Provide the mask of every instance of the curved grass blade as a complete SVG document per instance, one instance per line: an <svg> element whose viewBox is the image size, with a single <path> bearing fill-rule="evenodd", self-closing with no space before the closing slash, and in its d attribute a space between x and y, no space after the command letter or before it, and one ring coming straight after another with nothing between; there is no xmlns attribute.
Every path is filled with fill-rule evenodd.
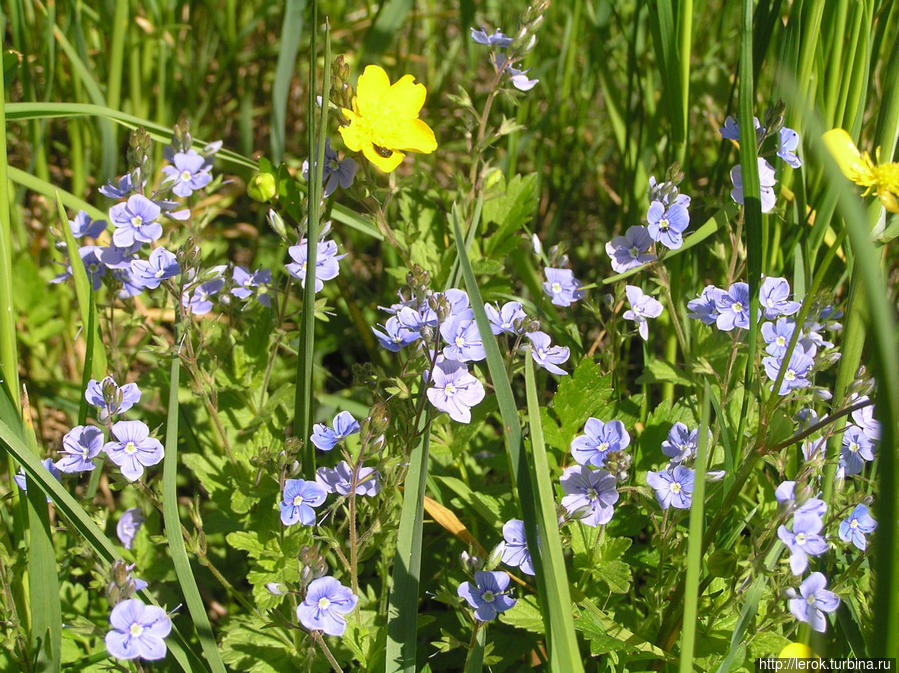
<svg viewBox="0 0 899 673"><path fill-rule="evenodd" d="M285 6L274 82L272 90L272 113L271 136L272 161L276 166L280 163L284 153L286 112L288 93L294 70L294 65L303 27L303 15L306 4L305 0L288 0Z"/></svg>
<svg viewBox="0 0 899 673"><path fill-rule="evenodd" d="M545 627L549 638L551 667L555 671L574 673L583 670L573 628L569 631L564 621L553 621L553 615L571 612L571 602L563 603L561 595L549 591L561 573L564 578L564 564L560 568L551 557L544 557L543 550L551 534L548 529L558 526L554 517L547 527L537 509L538 498L534 491L533 476L526 452L522 451L520 422L511 386L497 342L492 333L473 271L463 246L463 236L459 226L457 209L454 205L452 212L454 235L462 273L485 350L488 368L495 392L503 426L504 437L510 465L515 483L529 547L538 551L533 556ZM541 508L550 503L540 502Z"/></svg>
<svg viewBox="0 0 899 673"><path fill-rule="evenodd" d="M225 673L226 670L219 651L191 568L184 541L178 509L176 485L178 464L178 395L180 368L180 354L176 351L172 356L163 466L162 503L166 536L176 575L190 615L197 633L206 662L214 673ZM175 327L175 343L178 344L177 321Z"/></svg>

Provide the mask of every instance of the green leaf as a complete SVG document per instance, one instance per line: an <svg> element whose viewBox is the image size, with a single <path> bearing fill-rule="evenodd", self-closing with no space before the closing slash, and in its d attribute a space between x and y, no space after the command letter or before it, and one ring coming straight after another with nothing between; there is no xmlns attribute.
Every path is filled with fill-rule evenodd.
<svg viewBox="0 0 899 673"><path fill-rule="evenodd" d="M646 641L638 636L621 624L613 617L600 609L588 599L583 599L580 604L581 609L578 617L575 621L575 626L590 642L591 655L596 656L614 651L627 654L636 659L644 659L648 658L670 660L670 655L651 643Z"/></svg>
<svg viewBox="0 0 899 673"><path fill-rule="evenodd" d="M502 191L500 196L485 201L483 207L483 218L485 222L495 222L498 226L495 232L490 232L484 240L485 257L496 258L506 252L517 243L516 233L532 219L537 208L538 196L538 182L536 172L525 176L515 175L507 184L502 180Z"/></svg>
<svg viewBox="0 0 899 673"><path fill-rule="evenodd" d="M500 613L499 620L504 623L514 627L523 629L529 632L542 635L545 631L544 621L538 604L537 599L534 595L524 595L518 599L514 607L504 612Z"/></svg>
<svg viewBox="0 0 899 673"><path fill-rule="evenodd" d="M636 383L641 384L647 384L669 382L683 386L692 386L693 382L688 378L683 375L683 369L679 369L669 362L657 359L652 359L646 366L642 374L637 378Z"/></svg>

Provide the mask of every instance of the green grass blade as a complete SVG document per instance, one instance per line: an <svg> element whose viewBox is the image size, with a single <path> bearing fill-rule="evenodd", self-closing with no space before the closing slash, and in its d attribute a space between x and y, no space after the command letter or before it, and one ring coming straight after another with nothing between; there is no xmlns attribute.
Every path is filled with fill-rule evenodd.
<svg viewBox="0 0 899 673"><path fill-rule="evenodd" d="M543 543L534 542L547 539L540 529L540 517L537 511L537 500L526 453L521 446L521 427L512 389L501 353L484 310L484 304L469 260L463 246L463 236L459 226L457 210L454 206L452 215L455 243L466 288L486 353L486 360L501 416L506 447L513 477L517 487L517 493L529 548L538 550L533 556L545 627L550 637L550 660L564 663L571 667L557 669L561 671L582 671L579 654L576 647L572 650L570 640L574 633L567 634L564 624L551 622L550 604L561 599L558 595L549 595L548 585L550 575L561 571L553 565L551 558L543 558L541 551ZM570 602L564 607L570 612Z"/></svg>
<svg viewBox="0 0 899 673"><path fill-rule="evenodd" d="M425 490L427 478L430 430L426 414L422 414L420 423L421 439L410 454L408 470L404 484L402 508L392 574L392 586L389 599L386 652L386 673L416 673L416 664L418 603L421 559L422 529ZM421 397L425 395L425 389L422 383Z"/></svg>
<svg viewBox="0 0 899 673"><path fill-rule="evenodd" d="M546 453L532 356L529 351L525 364L526 392L531 445L530 463L537 489L538 503L538 548L546 583L549 620L551 661L555 663L554 671L583 671L571 608L572 603L558 523L554 490Z"/></svg>
<svg viewBox="0 0 899 673"><path fill-rule="evenodd" d="M693 661L696 632L699 619L698 607L699 597L699 582L702 565L702 542L704 526L704 498L707 463L709 432L711 389L706 380L703 393L696 459L694 464L695 476L690 510L684 602L684 613L680 660L680 673L691 673L695 670Z"/></svg>
<svg viewBox="0 0 899 673"><path fill-rule="evenodd" d="M303 15L306 5L306 0L288 0L285 7L274 82L272 90L272 113L271 136L272 163L278 165L283 157L285 142L286 112L289 89L294 70L294 65L303 28Z"/></svg>
<svg viewBox="0 0 899 673"><path fill-rule="evenodd" d="M671 126L674 143L680 145L684 143L686 134L684 105L682 100L681 69L678 59L678 31L675 24L674 11L671 0L659 0L649 12L649 20L657 59L664 83L665 91L663 99ZM689 62L689 53L684 58Z"/></svg>
<svg viewBox="0 0 899 673"><path fill-rule="evenodd" d="M213 673L225 673L226 669L220 655L210 623L191 568L182 532L182 527L178 511L177 492L178 450L178 394L180 370L180 354L176 351L172 356L163 465L162 504L166 536L175 572L206 661ZM176 322L174 343L178 343L177 326Z"/></svg>
<svg viewBox="0 0 899 673"><path fill-rule="evenodd" d="M102 341L99 337L98 321L96 315L96 308L91 298L93 291L79 254L79 248L72 233L60 194L56 193L56 197L60 228L63 232L66 244L78 304L83 326L86 331L92 324L94 334L85 340L93 344L92 361L92 377L98 380L102 379L106 374L107 363L105 350ZM94 307L94 315L89 314Z"/></svg>
<svg viewBox="0 0 899 673"><path fill-rule="evenodd" d="M476 622L475 631L471 644L470 650L466 660L465 673L481 673L483 667L484 651L486 643L486 639L487 623Z"/></svg>

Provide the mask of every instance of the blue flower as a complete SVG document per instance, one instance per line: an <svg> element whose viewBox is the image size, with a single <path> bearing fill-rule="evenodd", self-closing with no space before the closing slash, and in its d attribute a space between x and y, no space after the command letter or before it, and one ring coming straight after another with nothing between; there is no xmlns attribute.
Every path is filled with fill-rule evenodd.
<svg viewBox="0 0 899 673"><path fill-rule="evenodd" d="M864 551L867 545L866 535L871 533L877 528L877 523L871 516L867 507L863 504L859 504L854 509L847 519L845 519L840 523L839 530L839 535L840 539L846 542L852 542L859 550Z"/></svg>
<svg viewBox="0 0 899 673"><path fill-rule="evenodd" d="M202 189L212 180L206 158L192 149L186 152L176 152L172 158L172 165L163 167L162 171L166 177L163 181L163 185L171 184L173 193L181 197L188 197L195 191Z"/></svg>
<svg viewBox="0 0 899 673"><path fill-rule="evenodd" d="M483 28L479 29L471 28L471 38L477 43L488 46L504 49L510 47L514 39L506 35L497 28L493 34L488 35Z"/></svg>
<svg viewBox="0 0 899 673"><path fill-rule="evenodd" d="M134 538L145 520L140 508L129 508L122 515L116 525L116 532L117 536L126 549L132 549Z"/></svg>
<svg viewBox="0 0 899 673"><path fill-rule="evenodd" d="M667 456L671 459L670 463L680 463L694 458L698 445L698 429L690 430L684 423L678 422L673 425L666 438L662 443L661 447L663 454Z"/></svg>
<svg viewBox="0 0 899 673"><path fill-rule="evenodd" d="M566 494L561 501L569 516L576 518L586 525L594 527L608 523L614 514L614 505L619 499L616 478L603 469L593 470L583 465L574 465L565 469L560 479L561 486Z"/></svg>
<svg viewBox="0 0 899 673"><path fill-rule="evenodd" d="M316 480L327 492L347 496L353 491L354 469L345 461L340 461L335 468L319 467L316 472ZM355 479L356 484L355 491L356 495L373 497L379 493L381 486L379 473L375 468L359 466Z"/></svg>
<svg viewBox="0 0 899 673"><path fill-rule="evenodd" d="M104 249L103 247L92 245L79 246L79 255L92 288L96 292L102 285L102 279L106 271L106 266L103 264L101 254ZM52 279L50 283L60 283L66 280L72 276L72 269L70 264L67 264L65 271Z"/></svg>
<svg viewBox="0 0 899 673"><path fill-rule="evenodd" d="M648 471L646 479L647 483L656 491L656 498L661 508L666 510L670 506L680 509L689 509L691 505L694 480L695 476L694 471L678 464L674 468L656 472Z"/></svg>
<svg viewBox="0 0 899 673"><path fill-rule="evenodd" d="M470 309L466 309L462 314L452 315L446 320L440 324L440 333L447 345L443 349L444 356L448 359L462 362L471 361L479 361L486 358L486 352L478 330L476 322Z"/></svg>
<svg viewBox="0 0 899 673"><path fill-rule="evenodd" d="M573 272L569 269L546 267L545 272L546 281L542 285L547 296L551 297L551 302L555 305L565 307L580 299L584 296L584 292L580 289L581 283L574 278Z"/></svg>
<svg viewBox="0 0 899 673"><path fill-rule="evenodd" d="M323 289L325 281L335 278L339 273L339 266L338 261L346 255L337 255L337 244L332 241L321 240L318 244L316 250L315 289L316 293ZM306 265L308 250L308 242L304 237L297 245L291 246L288 250L290 256L295 262L286 264L287 271L294 277L300 279L301 285L305 286Z"/></svg>
<svg viewBox="0 0 899 673"><path fill-rule="evenodd" d="M99 187L98 191L105 196L111 199L120 199L130 196L134 190L130 173L127 173L118 179L116 185L111 181L107 183L103 186Z"/></svg>
<svg viewBox="0 0 899 673"><path fill-rule="evenodd" d="M98 427L78 425L71 430L63 437L62 446L63 444L62 456L55 464L56 469L62 472L69 473L92 471L95 467L93 460L103 448L104 435Z"/></svg>
<svg viewBox="0 0 899 673"><path fill-rule="evenodd" d="M824 633L826 625L824 614L834 612L838 607L840 600L838 595L824 588L828 582L821 572L812 572L800 585L799 590L801 597L796 595L795 590L790 589L787 594L789 598L788 604L790 611L797 620L810 624L813 630Z"/></svg>
<svg viewBox="0 0 899 673"><path fill-rule="evenodd" d="M157 439L149 437L149 428L142 421L118 421L111 427L111 432L117 441L111 441L106 443L103 448L112 462L119 466L126 479L133 482L142 476L145 466L155 465L162 461L164 454L162 445Z"/></svg>
<svg viewBox="0 0 899 673"><path fill-rule="evenodd" d="M709 325L716 324L719 314L718 301L726 294L724 290L712 285L707 285L703 290L699 297L689 301L687 305L688 311L688 317L698 319L704 324Z"/></svg>
<svg viewBox="0 0 899 673"><path fill-rule="evenodd" d="M807 378L814 364L814 360L806 353L799 349L795 349L791 356L782 380L778 394L782 396L787 394L793 390L810 386L812 382ZM781 359L767 355L762 361L766 374L772 382L776 380L783 363Z"/></svg>
<svg viewBox="0 0 899 673"><path fill-rule="evenodd" d="M334 416L332 421L333 429L323 424L314 424L313 431L310 441L321 451L329 451L333 449L335 445L350 435L360 432L360 425L356 419L347 411L341 411Z"/></svg>
<svg viewBox="0 0 899 673"><path fill-rule="evenodd" d="M763 158L759 157L758 162L761 208L761 212L767 213L773 210L776 200L774 189L776 183L774 168ZM742 178L742 168L740 164L732 168L730 174L734 187L730 194L735 203L744 204L744 198Z"/></svg>
<svg viewBox="0 0 899 673"><path fill-rule="evenodd" d="M772 277L766 277L762 282L759 292L760 304L764 311L765 318L772 320L780 316L788 316L797 313L801 307L801 303L789 300L790 288L788 281L784 278Z"/></svg>
<svg viewBox="0 0 899 673"><path fill-rule="evenodd" d="M148 260L136 259L131 262L132 278L136 284L148 289L156 289L163 280L174 277L180 273L180 267L174 254L162 247L158 247L151 252Z"/></svg>
<svg viewBox="0 0 899 673"><path fill-rule="evenodd" d="M314 525L316 517L314 508L319 506L326 500L327 492L324 487L314 481L287 479L284 484L282 500L279 504L281 521L285 525L292 525L298 522L306 526Z"/></svg>
<svg viewBox="0 0 899 673"><path fill-rule="evenodd" d="M220 278L213 278L213 279L203 283L197 287L191 292L184 295L182 301L185 306L195 315L200 316L208 313L213 309L213 304L210 298L215 295L224 287L225 281Z"/></svg>
<svg viewBox="0 0 899 673"><path fill-rule="evenodd" d="M235 266L233 270L232 277L235 286L230 290L231 294L241 299L246 299L251 296L255 295L259 303L268 308L271 304L271 300L266 286L271 283L271 271L268 269L259 269L251 273L243 267L239 266Z"/></svg>
<svg viewBox="0 0 899 673"><path fill-rule="evenodd" d="M162 212L160 206L141 194L133 194L126 202L115 204L109 209L109 217L116 228L112 237L113 242L120 247L129 247L136 242L149 243L158 239L162 234L162 228L157 220Z"/></svg>
<svg viewBox="0 0 899 673"><path fill-rule="evenodd" d="M164 610L158 606L146 605L138 598L131 598L118 603L111 611L109 621L112 628L105 636L106 649L112 657L123 660L139 658L152 661L163 659L166 654L166 646L164 640L170 633L172 626L171 620Z"/></svg>
<svg viewBox="0 0 899 673"><path fill-rule="evenodd" d="M491 326L491 330L494 335L498 335L502 333L517 334L527 318L520 303L515 301L506 302L500 309L491 304L485 304L484 308Z"/></svg>
<svg viewBox="0 0 899 673"><path fill-rule="evenodd" d="M717 328L723 331L730 331L736 328L749 329L749 315L750 301L748 283L739 282L731 285L726 293L715 294L716 307L718 311L716 322Z"/></svg>
<svg viewBox="0 0 899 673"><path fill-rule="evenodd" d="M381 346L392 352L397 352L403 347L421 338L419 333L416 329L412 329L401 322L397 316L391 316L383 326L383 331L372 327L372 331L379 342ZM415 313L415 312L408 308L410 312Z"/></svg>
<svg viewBox="0 0 899 673"><path fill-rule="evenodd" d="M437 362L432 374L431 380L432 386L427 389L427 396L429 400L437 409L448 413L453 420L463 423L470 423L471 419L470 409L484 399L485 393L483 386L479 380L469 373L467 367L461 362L443 359Z"/></svg>
<svg viewBox="0 0 899 673"><path fill-rule="evenodd" d="M41 463L57 481L61 480L61 471L56 467L51 458L48 457L41 461ZM27 482L24 468L21 468L13 477L13 479L17 485L23 492L27 493ZM53 500L48 496L46 499L48 503Z"/></svg>
<svg viewBox="0 0 899 673"><path fill-rule="evenodd" d="M90 216L85 210L80 210L76 215L74 220L69 220L69 224L73 235L76 238L86 237L96 238L106 231L107 226L107 222L103 220L92 221Z"/></svg>
<svg viewBox="0 0 899 673"><path fill-rule="evenodd" d="M629 227L624 236L617 236L605 244L605 249L611 260L611 267L618 273L622 273L657 259L656 255L648 252L654 241L653 237L649 233L646 227L639 225Z"/></svg>
<svg viewBox="0 0 899 673"><path fill-rule="evenodd" d="M503 525L504 544L501 558L502 562L511 567L519 567L523 573L530 575L536 575L530 553L527 547L523 520L511 519Z"/></svg>
<svg viewBox="0 0 899 673"><path fill-rule="evenodd" d="M514 67L504 54L500 53L494 53L493 58L494 66L497 73L504 71L508 72L513 86L519 90L525 92L530 90L540 81L537 79L531 79L526 76L530 69L521 70Z"/></svg>
<svg viewBox="0 0 899 673"><path fill-rule="evenodd" d="M305 600L296 608L297 618L304 627L312 631L322 631L328 635L339 636L345 632L346 626L346 621L343 616L352 612L356 605L358 599L350 589L331 576L325 576L313 580L306 588Z"/></svg>
<svg viewBox="0 0 899 673"><path fill-rule="evenodd" d="M690 199L684 195L679 195L673 203L668 205L658 200L653 200L647 212L647 219L648 225L647 232L652 239L671 249L679 249L683 244L683 232L689 225L690 221L688 207Z"/></svg>
<svg viewBox="0 0 899 673"><path fill-rule="evenodd" d="M857 426L849 424L844 432L842 440L840 464L844 469L844 474L849 475L858 474L863 470L865 463L873 460L873 441Z"/></svg>
<svg viewBox="0 0 899 673"><path fill-rule="evenodd" d="M795 322L786 318L778 318L776 323L766 322L761 325L761 333L766 345L765 352L775 358L780 359L784 356L795 329Z"/></svg>
<svg viewBox="0 0 899 673"><path fill-rule="evenodd" d="M100 382L90 378L85 391L85 401L99 409L98 419L104 423L111 417L125 412L141 400L141 392L136 383L129 383L119 387L111 376L107 376Z"/></svg>
<svg viewBox="0 0 899 673"><path fill-rule="evenodd" d="M337 189L338 185L343 189L347 189L352 185L357 168L357 164L353 159L348 157L340 161L337 152L331 149L330 138L325 137L324 166L322 173L323 196L328 197ZM302 169L303 177L308 181L309 167L309 159L305 159Z"/></svg>
<svg viewBox="0 0 899 673"><path fill-rule="evenodd" d="M626 285L625 292L631 308L622 315L625 320L631 320L637 323L639 334L644 341L648 340L648 319L657 317L662 313L663 309L662 304L650 296L644 294L642 290L638 287L630 285Z"/></svg>
<svg viewBox="0 0 899 673"><path fill-rule="evenodd" d="M794 169L798 168L803 164L795 153L799 145L799 137L797 131L784 127L779 130L777 156Z"/></svg>
<svg viewBox="0 0 899 673"><path fill-rule="evenodd" d="M881 423L874 418L874 405L870 404L852 412L851 417L855 424L860 427L866 436L873 442L879 441L881 436ZM851 395L849 402L852 404L868 400L868 396Z"/></svg>
<svg viewBox="0 0 899 673"><path fill-rule="evenodd" d="M552 346L549 335L541 331L527 333L527 337L530 342L530 351L535 363L550 372L559 375L567 375L567 372L557 366L568 361L570 354L569 348L562 346Z"/></svg>
<svg viewBox="0 0 899 673"><path fill-rule="evenodd" d="M822 518L815 513L798 511L794 514L792 532L783 525L779 526L777 533L779 538L791 552L790 565L792 573L798 576L803 574L808 566L808 555L817 556L825 553L829 546L824 537L819 534L823 525Z"/></svg>
<svg viewBox="0 0 899 673"><path fill-rule="evenodd" d="M499 613L514 607L517 601L508 595L507 590L510 578L507 573L499 571L479 571L475 572L474 582L464 582L458 588L457 593L459 597L464 599L475 611L475 618L479 621L490 621L496 618Z"/></svg>
<svg viewBox="0 0 899 673"><path fill-rule="evenodd" d="M584 434L574 438L570 445L572 455L578 464L596 467L602 467L606 456L609 452L622 450L629 446L630 437L623 423L618 420L613 420L606 423L591 416L586 422L584 428Z"/></svg>
<svg viewBox="0 0 899 673"><path fill-rule="evenodd" d="M723 139L729 139L739 143L739 125L733 117L727 116L723 127L718 129ZM756 131L757 143L764 135L766 130L760 123L758 117L753 117L754 126Z"/></svg>

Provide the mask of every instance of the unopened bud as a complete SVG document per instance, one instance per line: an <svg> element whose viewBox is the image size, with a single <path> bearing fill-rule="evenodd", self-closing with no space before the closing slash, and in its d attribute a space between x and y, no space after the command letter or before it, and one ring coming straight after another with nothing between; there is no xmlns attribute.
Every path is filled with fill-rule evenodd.
<svg viewBox="0 0 899 673"><path fill-rule="evenodd" d="M249 182L247 188L248 195L253 199L260 202L267 202L271 200L277 192L277 187L275 177L272 173L264 172L259 172Z"/></svg>

